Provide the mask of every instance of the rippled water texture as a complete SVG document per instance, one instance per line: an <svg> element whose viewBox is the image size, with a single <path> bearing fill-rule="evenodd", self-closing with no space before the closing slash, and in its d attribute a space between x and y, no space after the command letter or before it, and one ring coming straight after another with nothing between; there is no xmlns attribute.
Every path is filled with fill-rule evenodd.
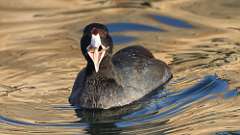
<svg viewBox="0 0 240 135"><path fill-rule="evenodd" d="M152 1L108 0L43 0L39 1L31 0L0 0L0 130L0 134L6 135L11 134L38 135L49 134L63 135L88 134L110 134L114 135L119 134L177 134L200 134L233 135L240 134L240 54L240 0L188 0L156 0ZM68 105L68 97L76 75L86 63L80 52L79 42L83 27L90 22L100 22L106 24L110 30L115 44L115 52L125 46L140 44L151 50L156 58L164 60L171 66L174 77L166 86L162 88L147 101L140 101L129 106L107 110L86 110Z"/></svg>

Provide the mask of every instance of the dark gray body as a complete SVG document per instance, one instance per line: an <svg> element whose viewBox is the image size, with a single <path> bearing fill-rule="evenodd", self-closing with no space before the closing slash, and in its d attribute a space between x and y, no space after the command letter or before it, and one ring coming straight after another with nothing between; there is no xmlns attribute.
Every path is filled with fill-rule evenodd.
<svg viewBox="0 0 240 135"><path fill-rule="evenodd" d="M102 108L106 109L108 108L126 105L131 103L141 98L166 83L172 76L169 67L163 62L154 58L152 54L146 49L140 46L131 46L123 49L119 51L112 57L109 56L103 59L102 63L100 66L101 72L91 72L84 68L78 75L75 81L72 92L69 99L70 103L74 105L79 105L86 108Z"/></svg>

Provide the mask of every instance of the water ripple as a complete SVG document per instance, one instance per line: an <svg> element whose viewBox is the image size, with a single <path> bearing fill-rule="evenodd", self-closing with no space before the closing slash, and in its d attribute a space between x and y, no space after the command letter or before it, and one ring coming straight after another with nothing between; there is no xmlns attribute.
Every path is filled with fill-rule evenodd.
<svg viewBox="0 0 240 135"><path fill-rule="evenodd" d="M87 110L79 108L75 108L76 115L81 119L78 121L59 123L34 123L11 119L1 115L0 118L0 123L18 126L31 126L44 127L67 128L81 128L85 130L90 133L96 133L96 131L102 134L112 134L121 133L122 130L125 130L130 133L129 128L133 128L135 131L139 130L139 126L142 126L150 122L157 121L155 124L157 123L165 128L165 130L170 130L170 127L166 128L169 119L179 113L183 112L187 108L198 102L204 100L208 100L218 94L226 91L228 87L228 83L224 80L221 79L216 76L206 76L203 80L189 88L186 88L177 92L168 93L168 94L164 96L159 96L163 93L156 93L159 95L153 95L144 105L142 100L140 105L138 104L115 109L105 110ZM73 110L74 108L69 106L63 105L54 105L53 108L59 110ZM142 129L148 130L146 127ZM161 132L165 132L162 129Z"/></svg>
<svg viewBox="0 0 240 135"><path fill-rule="evenodd" d="M188 29L193 28L193 26L187 22L184 21L179 19L173 18L167 16L159 15L149 15L161 23L175 27L184 28Z"/></svg>
<svg viewBox="0 0 240 135"><path fill-rule="evenodd" d="M116 32L131 31L144 31L142 32L147 31L158 32L162 32L165 30L152 26L143 24L131 23L123 22L119 22L121 23L113 23L107 24L108 29L109 27L110 32Z"/></svg>

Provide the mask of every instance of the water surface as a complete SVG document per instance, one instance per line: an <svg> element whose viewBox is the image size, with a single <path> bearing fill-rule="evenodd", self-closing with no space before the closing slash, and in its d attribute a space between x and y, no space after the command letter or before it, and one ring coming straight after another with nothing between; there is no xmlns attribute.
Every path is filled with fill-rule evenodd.
<svg viewBox="0 0 240 135"><path fill-rule="evenodd" d="M240 133L240 83L239 78L240 70L240 16L238 11L240 3L238 0L215 0L211 2L204 0L178 0L170 1L166 0L156 1L106 1L96 0L92 1L66 0L44 0L36 2L31 0L20 1L16 0L0 1L0 113L0 134L22 134L26 135L61 134L67 135L80 134L102 134L106 135L127 134L205 134L228 135ZM82 28L90 22L100 22L106 24L110 30L115 44L115 52L121 48L132 45L140 44L149 49L155 57L166 62L171 66L174 77L166 86L162 88L146 101L140 101L129 106L108 110L87 110L69 105L68 99L76 74L87 64L80 52L79 42Z"/></svg>

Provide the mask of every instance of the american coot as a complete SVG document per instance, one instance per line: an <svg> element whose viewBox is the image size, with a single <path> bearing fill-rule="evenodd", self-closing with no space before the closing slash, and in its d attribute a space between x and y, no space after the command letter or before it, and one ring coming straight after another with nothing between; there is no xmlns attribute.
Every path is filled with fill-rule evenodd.
<svg viewBox="0 0 240 135"><path fill-rule="evenodd" d="M97 23L93 23L86 26L84 30L83 35L81 39L81 50L87 61L87 66L81 70L76 79L69 100L70 104L92 109L90 108L107 109L113 107L117 107L129 104L135 101L140 99L158 88L167 82L172 76L170 69L165 63L159 60L155 59L151 52L141 46L132 46L122 49L113 55L112 56L113 43L110 35L106 26L102 24Z"/></svg>

